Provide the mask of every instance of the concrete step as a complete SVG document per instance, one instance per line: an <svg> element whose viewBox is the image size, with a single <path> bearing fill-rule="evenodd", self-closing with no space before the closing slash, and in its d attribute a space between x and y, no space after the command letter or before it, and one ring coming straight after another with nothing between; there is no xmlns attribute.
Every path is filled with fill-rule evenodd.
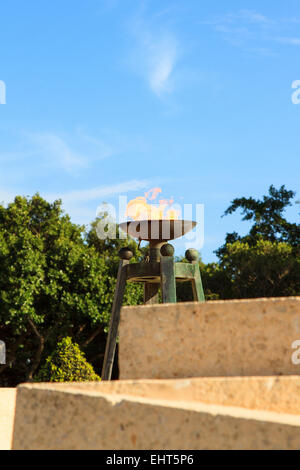
<svg viewBox="0 0 300 470"><path fill-rule="evenodd" d="M216 378L152 381L131 381L104 383L78 384L25 384L18 387L13 449L150 449L180 449L184 450L201 449L300 449L300 401L299 397L300 377L239 377L237 378Z"/></svg>
<svg viewBox="0 0 300 470"><path fill-rule="evenodd" d="M163 305L123 308L121 315L119 364L122 381L117 382L62 384L25 384L18 387L13 443L13 449L184 449L300 449L300 347L300 298L290 298Z"/></svg>
<svg viewBox="0 0 300 470"><path fill-rule="evenodd" d="M129 379L156 379L194 377L297 375L300 371L300 297L260 299L229 301L217 301L202 303L185 303L128 307L124 307L121 312L119 355L120 378L124 380Z"/></svg>
<svg viewBox="0 0 300 470"><path fill-rule="evenodd" d="M273 411L277 413L300 414L300 376L272 376L268 377L224 377L177 379L115 381L98 383L82 383L72 384L71 390L96 391L107 394L117 395L125 395L171 401L184 401L229 406L268 411Z"/></svg>
<svg viewBox="0 0 300 470"><path fill-rule="evenodd" d="M15 411L16 389L10 388L0 388L0 450L10 450L12 442L13 426Z"/></svg>

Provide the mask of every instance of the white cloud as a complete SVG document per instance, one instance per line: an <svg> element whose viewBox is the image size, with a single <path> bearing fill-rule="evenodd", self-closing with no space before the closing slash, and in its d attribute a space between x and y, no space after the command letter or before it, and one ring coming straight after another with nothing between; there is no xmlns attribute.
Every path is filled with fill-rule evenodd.
<svg viewBox="0 0 300 470"><path fill-rule="evenodd" d="M0 189L0 202L1 206L3 204L5 205L13 201L16 195L10 191L8 191L4 189Z"/></svg>
<svg viewBox="0 0 300 470"><path fill-rule="evenodd" d="M229 13L225 15L218 17L208 21L205 21L204 24L209 24L214 26L220 25L233 24L238 23L264 25L268 25L275 24L275 21L261 14L254 10L240 10L236 13Z"/></svg>
<svg viewBox="0 0 300 470"><path fill-rule="evenodd" d="M91 162L112 156L114 152L113 148L100 140L89 136L81 132L73 135L72 144L70 142L70 138L60 136L53 133L45 133L25 134L32 148L33 154L44 160L47 164L51 166L55 165L63 169L70 174L80 169L89 167Z"/></svg>
<svg viewBox="0 0 300 470"><path fill-rule="evenodd" d="M144 192L145 189L149 189L154 183L148 180L131 180L113 185L102 186L94 188L75 191L64 192L53 194L47 194L40 192L42 197L51 202L58 199L61 199L64 210L70 215L74 223L83 224L88 224L96 218L97 207L107 199L132 192L139 191ZM0 205L6 205L11 202L13 202L17 194L26 195L21 191L16 192L8 191L4 189L0 189Z"/></svg>
<svg viewBox="0 0 300 470"><path fill-rule="evenodd" d="M71 191L63 193L51 194L43 195L46 200L53 201L58 199L62 199L63 208L71 217L74 222L80 224L88 224L96 218L97 208L107 199L131 192L143 190L151 186L151 182L146 180L133 180L113 185L96 187L97 188L86 189L75 191Z"/></svg>
<svg viewBox="0 0 300 470"><path fill-rule="evenodd" d="M16 149L0 153L0 160L3 164L8 161L18 161L24 163L25 160L31 164L34 162L35 169L42 167L43 171L47 170L62 171L72 174L76 173L80 170L90 167L93 162L113 156L120 151L120 144L114 143L114 146L99 139L92 137L81 131L77 131L71 136L63 136L50 132L37 133L23 132L19 134L16 143Z"/></svg>
<svg viewBox="0 0 300 470"><path fill-rule="evenodd" d="M166 92L171 92L173 88L171 81L171 76L177 61L178 55L178 48L176 40L172 36L168 35L160 38L157 42L153 41L146 45L147 55L148 81L151 89L156 95L160 96Z"/></svg>
<svg viewBox="0 0 300 470"><path fill-rule="evenodd" d="M41 158L45 159L50 163L56 163L68 172L72 172L73 170L78 168L87 167L87 158L73 150L67 142L57 135L50 133L46 133L44 134L28 134L29 139L33 145L35 154L39 154Z"/></svg>
<svg viewBox="0 0 300 470"><path fill-rule="evenodd" d="M80 203L92 201L97 200L103 201L103 198L110 197L120 194L139 190L144 189L149 186L149 181L145 180L132 180L126 182L108 186L102 186L94 188L82 190L74 191L59 194L50 194L46 196L46 199L52 200L61 198L64 203Z"/></svg>
<svg viewBox="0 0 300 470"><path fill-rule="evenodd" d="M171 93L174 89L174 70L177 64L180 54L180 49L178 41L173 33L163 26L160 27L151 25L140 17L131 22L130 29L135 39L135 43L134 50L132 55L131 64L134 70L146 80L151 91L159 97L166 93Z"/></svg>
<svg viewBox="0 0 300 470"><path fill-rule="evenodd" d="M274 39L274 40L279 43L290 45L300 46L300 38L282 37L278 37Z"/></svg>
<svg viewBox="0 0 300 470"><path fill-rule="evenodd" d="M259 13L254 10L240 10L238 14L236 16L237 19L242 19L249 22L249 23L266 24L270 24L274 23L274 21Z"/></svg>
<svg viewBox="0 0 300 470"><path fill-rule="evenodd" d="M235 46L241 47L248 52L255 52L261 55L275 56L276 54L266 46L272 43L279 43L289 45L300 45L300 38L291 36L292 27L299 23L299 19L295 18L280 18L272 19L254 10L241 10L236 13L232 13L204 22L204 24L208 24L217 32L221 34L226 41ZM288 31L290 34L289 38L282 36Z"/></svg>

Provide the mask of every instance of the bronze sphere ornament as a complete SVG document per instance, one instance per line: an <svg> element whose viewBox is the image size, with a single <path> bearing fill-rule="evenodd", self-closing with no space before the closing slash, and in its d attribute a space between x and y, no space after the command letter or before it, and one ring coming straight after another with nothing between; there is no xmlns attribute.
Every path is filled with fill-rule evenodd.
<svg viewBox="0 0 300 470"><path fill-rule="evenodd" d="M189 249L185 252L185 256L188 261L192 263L194 263L198 261L199 259L199 254L197 250L193 249Z"/></svg>
<svg viewBox="0 0 300 470"><path fill-rule="evenodd" d="M128 261L132 259L133 255L134 255L132 250L131 249L127 247L124 247L120 249L119 254L119 258L122 260L128 260Z"/></svg>
<svg viewBox="0 0 300 470"><path fill-rule="evenodd" d="M160 250L162 256L166 256L170 257L174 255L175 251L174 247L170 244L167 243L163 245Z"/></svg>

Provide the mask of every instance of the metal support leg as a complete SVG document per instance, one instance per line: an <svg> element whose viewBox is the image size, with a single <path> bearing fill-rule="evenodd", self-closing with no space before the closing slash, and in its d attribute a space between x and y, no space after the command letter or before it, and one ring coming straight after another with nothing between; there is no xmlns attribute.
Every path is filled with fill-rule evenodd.
<svg viewBox="0 0 300 470"><path fill-rule="evenodd" d="M202 283L200 271L199 266L196 266L195 272L195 276L192 280L193 297L195 301L201 302L205 302L205 297L203 288Z"/></svg>
<svg viewBox="0 0 300 470"><path fill-rule="evenodd" d="M119 267L118 272L117 281L112 310L110 321L109 333L107 339L104 359L102 371L102 380L107 381L111 380L112 371L115 354L118 331L119 324L120 320L120 312L122 305L123 298L126 284L126 266L130 261L122 259L119 263Z"/></svg>
<svg viewBox="0 0 300 470"><path fill-rule="evenodd" d="M144 283L144 303L148 305L149 304L155 304L159 303L159 297L158 293L159 289L159 284L149 283L145 282L147 283Z"/></svg>
<svg viewBox="0 0 300 470"><path fill-rule="evenodd" d="M160 264L161 274L161 281L162 299L163 303L176 303L177 299L176 294L176 284L175 271L174 256L162 256Z"/></svg>

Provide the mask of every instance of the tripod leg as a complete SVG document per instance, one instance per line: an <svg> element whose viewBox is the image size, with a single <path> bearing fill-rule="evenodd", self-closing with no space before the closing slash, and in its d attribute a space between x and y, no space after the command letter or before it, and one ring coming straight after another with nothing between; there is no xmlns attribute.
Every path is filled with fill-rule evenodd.
<svg viewBox="0 0 300 470"><path fill-rule="evenodd" d="M130 262L126 260L120 260L119 265L116 288L115 292L110 321L110 325L109 330L106 346L101 378L105 381L111 380L112 371L115 354L118 331L119 324L120 320L120 312L122 305L123 298L126 284L126 265Z"/></svg>
<svg viewBox="0 0 300 470"><path fill-rule="evenodd" d="M159 303L159 295L158 297L159 284L149 283L145 282L144 285L144 303L148 305L149 304L155 304Z"/></svg>
<svg viewBox="0 0 300 470"><path fill-rule="evenodd" d="M196 266L195 264L195 276L193 280L192 278L192 282L193 296L194 300L200 302L204 302L205 300L201 277L199 266Z"/></svg>
<svg viewBox="0 0 300 470"><path fill-rule="evenodd" d="M176 284L175 271L174 258L171 256L162 256L160 264L161 272L161 281L162 299L163 303L176 303L177 299L176 294Z"/></svg>

